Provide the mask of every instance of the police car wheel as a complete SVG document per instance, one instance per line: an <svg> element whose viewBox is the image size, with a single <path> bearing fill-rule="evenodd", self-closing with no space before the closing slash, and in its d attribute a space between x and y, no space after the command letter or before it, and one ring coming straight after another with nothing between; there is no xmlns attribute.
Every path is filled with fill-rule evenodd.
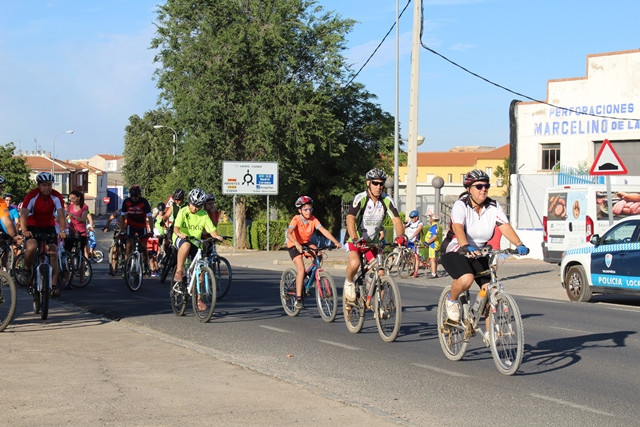
<svg viewBox="0 0 640 427"><path fill-rule="evenodd" d="M592 293L590 286L587 280L586 274L583 267L579 265L574 265L569 268L565 276L565 284L567 295L571 301L586 302L590 302Z"/></svg>

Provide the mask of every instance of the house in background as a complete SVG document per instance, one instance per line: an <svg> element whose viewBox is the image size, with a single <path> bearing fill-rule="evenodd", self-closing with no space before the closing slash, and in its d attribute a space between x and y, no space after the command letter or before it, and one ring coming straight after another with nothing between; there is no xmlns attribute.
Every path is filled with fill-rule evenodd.
<svg viewBox="0 0 640 427"><path fill-rule="evenodd" d="M125 195L125 185L123 175L124 156L120 155L101 154L97 154L88 159L84 160L84 162L107 173L107 185L106 196L109 197L109 203L106 210L110 212L117 210L121 205Z"/></svg>
<svg viewBox="0 0 640 427"><path fill-rule="evenodd" d="M71 190L78 190L86 194L88 187L88 175L89 169L73 163L59 160L49 157L43 152L33 152L29 154L22 155L28 168L31 170L31 179L35 180L37 174L44 171L53 173L55 180L53 188L62 194L67 197Z"/></svg>
<svg viewBox="0 0 640 427"><path fill-rule="evenodd" d="M91 211L98 215L103 215L107 213L107 203L105 203L105 197L107 197L107 190L108 174L101 170L86 163L73 161L73 162L83 168L88 170L88 188L85 194L85 202Z"/></svg>

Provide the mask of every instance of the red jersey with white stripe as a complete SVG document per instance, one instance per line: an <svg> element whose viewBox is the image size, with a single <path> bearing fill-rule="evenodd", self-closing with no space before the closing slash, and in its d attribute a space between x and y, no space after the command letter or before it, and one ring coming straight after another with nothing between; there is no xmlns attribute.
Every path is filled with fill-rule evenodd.
<svg viewBox="0 0 640 427"><path fill-rule="evenodd" d="M64 209L64 201L62 196L57 190L52 190L50 196L45 196L41 194L39 189L35 188L26 195L22 203L22 208L28 210L27 226L42 227L54 227L56 224L56 219L53 214L59 209Z"/></svg>

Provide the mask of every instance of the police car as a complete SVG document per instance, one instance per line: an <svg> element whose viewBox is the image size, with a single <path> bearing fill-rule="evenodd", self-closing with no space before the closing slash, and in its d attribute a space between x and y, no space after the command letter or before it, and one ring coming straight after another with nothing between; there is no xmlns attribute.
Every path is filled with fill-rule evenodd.
<svg viewBox="0 0 640 427"><path fill-rule="evenodd" d="M610 227L601 237L597 234L593 235L589 243L585 243L571 248L564 252L561 264L560 276L562 285L565 289L570 300L585 302L590 301L592 294L597 293L640 294L640 215L633 215L626 218Z"/></svg>

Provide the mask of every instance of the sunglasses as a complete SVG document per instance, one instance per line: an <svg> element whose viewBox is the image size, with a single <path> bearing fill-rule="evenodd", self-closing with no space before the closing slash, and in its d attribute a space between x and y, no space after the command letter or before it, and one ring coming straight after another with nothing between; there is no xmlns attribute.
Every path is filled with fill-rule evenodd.
<svg viewBox="0 0 640 427"><path fill-rule="evenodd" d="M482 190L483 188L488 190L489 189L491 185L487 183L488 184L477 184L471 185L474 187L478 190Z"/></svg>
<svg viewBox="0 0 640 427"><path fill-rule="evenodd" d="M302 208L301 211L309 212L313 212L313 208Z"/></svg>
<svg viewBox="0 0 640 427"><path fill-rule="evenodd" d="M371 184L377 186L383 186L385 182L383 181L371 181Z"/></svg>

